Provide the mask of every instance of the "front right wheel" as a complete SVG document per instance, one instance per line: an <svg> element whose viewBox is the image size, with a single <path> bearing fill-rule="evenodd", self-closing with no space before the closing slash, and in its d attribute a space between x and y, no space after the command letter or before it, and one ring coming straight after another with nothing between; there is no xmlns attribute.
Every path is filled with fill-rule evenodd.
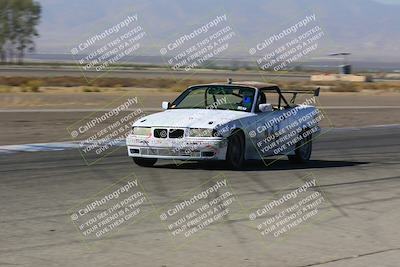
<svg viewBox="0 0 400 267"><path fill-rule="evenodd" d="M295 151L295 155L288 155L289 162L290 161L296 163L306 163L310 159L312 151L312 136L311 134L307 136L302 138L296 145Z"/></svg>

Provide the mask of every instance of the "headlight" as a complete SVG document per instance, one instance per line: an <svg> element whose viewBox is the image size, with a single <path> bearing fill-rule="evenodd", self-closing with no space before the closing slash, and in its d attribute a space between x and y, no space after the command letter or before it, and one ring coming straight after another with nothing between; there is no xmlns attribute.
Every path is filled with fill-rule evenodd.
<svg viewBox="0 0 400 267"><path fill-rule="evenodd" d="M134 135L143 136L150 136L151 134L151 127L132 127L132 132L130 132Z"/></svg>
<svg viewBox="0 0 400 267"><path fill-rule="evenodd" d="M215 137L213 129L199 128L190 128L189 131L189 137Z"/></svg>

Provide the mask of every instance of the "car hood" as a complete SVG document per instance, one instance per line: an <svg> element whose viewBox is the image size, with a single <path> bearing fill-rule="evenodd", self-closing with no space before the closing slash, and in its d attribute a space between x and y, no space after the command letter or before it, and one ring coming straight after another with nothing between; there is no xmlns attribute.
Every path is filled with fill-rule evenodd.
<svg viewBox="0 0 400 267"><path fill-rule="evenodd" d="M159 127L176 127L203 128L214 128L219 125L235 120L251 116L253 115L252 113L239 111L226 110L206 109L170 109L165 111L149 115L142 118L136 121L132 126Z"/></svg>

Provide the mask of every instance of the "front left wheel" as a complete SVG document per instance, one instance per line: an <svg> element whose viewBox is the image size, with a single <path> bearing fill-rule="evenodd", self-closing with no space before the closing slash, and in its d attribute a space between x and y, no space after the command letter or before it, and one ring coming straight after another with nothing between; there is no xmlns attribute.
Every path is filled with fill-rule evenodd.
<svg viewBox="0 0 400 267"><path fill-rule="evenodd" d="M157 161L157 159L149 158L143 158L137 157L133 157L133 159L134 163L140 166L145 167L152 167Z"/></svg>
<svg viewBox="0 0 400 267"><path fill-rule="evenodd" d="M228 139L228 145L226 157L226 160L229 166L233 169L241 169L243 166L245 159L244 155L245 147L245 143L244 134L239 130L235 130Z"/></svg>

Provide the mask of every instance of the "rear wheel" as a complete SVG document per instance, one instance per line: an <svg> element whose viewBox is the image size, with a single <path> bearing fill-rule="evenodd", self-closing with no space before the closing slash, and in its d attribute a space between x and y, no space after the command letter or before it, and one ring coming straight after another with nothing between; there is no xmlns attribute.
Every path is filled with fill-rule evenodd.
<svg viewBox="0 0 400 267"><path fill-rule="evenodd" d="M149 158L143 158L137 157L133 157L133 159L134 163L140 166L145 167L152 167L157 161L157 159Z"/></svg>
<svg viewBox="0 0 400 267"><path fill-rule="evenodd" d="M245 142L243 133L239 130L235 130L228 139L228 145L226 157L226 160L229 166L234 169L240 169L243 167L244 161Z"/></svg>
<svg viewBox="0 0 400 267"><path fill-rule="evenodd" d="M296 144L295 155L288 155L288 159L292 162L297 163L306 163L310 159L312 151L312 136L311 134L306 137L304 137ZM304 135L305 132L300 133Z"/></svg>

